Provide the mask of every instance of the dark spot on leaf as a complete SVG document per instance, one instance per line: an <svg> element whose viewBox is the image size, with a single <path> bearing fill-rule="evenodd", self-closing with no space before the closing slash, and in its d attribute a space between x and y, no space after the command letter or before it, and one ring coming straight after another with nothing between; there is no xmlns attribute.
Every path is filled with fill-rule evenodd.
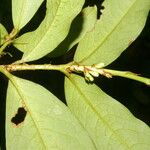
<svg viewBox="0 0 150 150"><path fill-rule="evenodd" d="M27 112L24 108L25 107L19 107L17 113L11 120L11 122L15 124L16 126L24 121L24 120L26 116Z"/></svg>

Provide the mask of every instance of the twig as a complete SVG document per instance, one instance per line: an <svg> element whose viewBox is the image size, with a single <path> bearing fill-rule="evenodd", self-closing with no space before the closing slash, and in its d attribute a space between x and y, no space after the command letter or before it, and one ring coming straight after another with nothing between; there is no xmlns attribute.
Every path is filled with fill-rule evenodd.
<svg viewBox="0 0 150 150"><path fill-rule="evenodd" d="M85 77L86 80L91 82L94 81L94 77L99 77L97 76L102 75L108 78L112 78L114 76L118 76L126 78L135 80L147 84L145 85L150 85L150 79L148 78L142 77L134 73L127 71L120 71L108 69L102 68L105 65L102 63L98 64L89 66L80 65L74 62L71 62L71 63L59 65L45 64L33 65L35 64L28 65L30 64L16 64L4 65L0 65L0 72L4 73L6 76L6 72L20 71L23 70L55 70L59 71L63 73L67 76L72 73L75 72L79 73L83 73Z"/></svg>

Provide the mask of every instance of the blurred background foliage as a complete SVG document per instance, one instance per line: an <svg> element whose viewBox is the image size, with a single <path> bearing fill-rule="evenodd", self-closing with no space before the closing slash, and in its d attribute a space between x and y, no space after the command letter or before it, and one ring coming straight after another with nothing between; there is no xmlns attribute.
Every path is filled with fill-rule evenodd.
<svg viewBox="0 0 150 150"><path fill-rule="evenodd" d="M101 77L95 80L96 84L104 90L108 94L119 101L124 105L138 118L142 120L150 126L150 87L132 80L127 79L119 77L115 77L112 79L106 79L105 77ZM119 58L107 67L108 68L118 70L128 70L146 77L150 77L150 12L146 24L143 31L140 35L122 54ZM20 77L31 80L45 87L65 103L64 88L64 75L58 72L54 71L50 72L51 71L23 71L21 72L15 72L14 74ZM1 73L0 76L0 147L2 147L2 150L5 149L5 117L6 93L8 81ZM0 5L0 21L6 28L9 33L13 27L11 11L11 0L1 0ZM38 11L30 22L21 30L20 35L26 32L35 30L39 25L45 16L46 8L46 0L44 2ZM56 58L50 58L46 56L38 61L30 62L35 64L42 63L46 63L59 64L66 63L72 60L76 47L75 45L68 53L60 57ZM16 60L21 58L22 53L12 46L9 46L6 50L6 52L10 52L13 57L7 54L0 59L0 64L8 64ZM97 17L100 18L101 13L101 9L106 9L101 6L102 1L98 0L86 0L84 7L90 6L97 5L98 10ZM82 27L82 21L81 24Z"/></svg>

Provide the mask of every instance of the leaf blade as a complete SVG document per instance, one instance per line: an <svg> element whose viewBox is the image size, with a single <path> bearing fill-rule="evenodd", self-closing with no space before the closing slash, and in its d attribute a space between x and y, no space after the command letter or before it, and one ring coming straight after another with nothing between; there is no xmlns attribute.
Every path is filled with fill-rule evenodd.
<svg viewBox="0 0 150 150"><path fill-rule="evenodd" d="M48 56L53 57L57 57L63 54L68 51L75 45L85 36L87 32L91 31L93 29L97 19L97 11L96 6L92 7L88 7L84 8L80 14L74 19L70 28L70 30L67 36L62 43L60 43L53 52L48 55Z"/></svg>
<svg viewBox="0 0 150 150"><path fill-rule="evenodd" d="M75 61L80 62L83 64L89 65L102 62L106 65L110 64L113 61L126 49L131 42L135 40L138 35L139 35L145 24L148 13L150 6L150 1L148 0L136 0L119 1L114 1L106 0L103 4L105 8L102 13L100 20L98 20L93 31L92 32L87 34L84 39L80 42L75 55Z"/></svg>
<svg viewBox="0 0 150 150"><path fill-rule="evenodd" d="M27 33L22 36L16 40L16 43L26 43L27 41L27 44L16 44L14 43L17 48L24 52L24 53L23 57L21 61L24 62L36 60L44 56L49 53L61 42L62 42L67 35L72 21L79 12L81 11L84 0L73 1L71 0L51 0L47 1L47 11L45 19L43 21L37 30L29 33Z"/></svg>
<svg viewBox="0 0 150 150"><path fill-rule="evenodd" d="M39 1L35 0L12 0L12 9L13 23L15 28L19 30L25 26L31 19L34 15L44 0L37 0Z"/></svg>
<svg viewBox="0 0 150 150"><path fill-rule="evenodd" d="M108 149L113 150L118 149L122 150L131 149L129 150L136 149L149 149L149 144L150 130L148 126L134 117L126 108L114 99L107 95L95 85L90 85L85 82L81 77L73 75L71 78L71 82L69 79L66 79L65 86L65 91L67 103L70 109L81 122L91 137L95 144L97 149Z"/></svg>
<svg viewBox="0 0 150 150"><path fill-rule="evenodd" d="M7 149L35 149L39 150L44 149L62 149L66 150L75 149L94 149L93 145L87 134L66 106L62 103L53 95L48 91L39 85L29 81L15 77L13 76L9 85L7 94L6 125L6 133ZM27 112L24 121L17 126L11 122L12 117L15 115L19 107L23 107ZM87 143L88 141L88 145L86 145Z"/></svg>
<svg viewBox="0 0 150 150"><path fill-rule="evenodd" d="M8 35L8 33L4 26L0 23L0 45L3 44L4 41L6 36Z"/></svg>

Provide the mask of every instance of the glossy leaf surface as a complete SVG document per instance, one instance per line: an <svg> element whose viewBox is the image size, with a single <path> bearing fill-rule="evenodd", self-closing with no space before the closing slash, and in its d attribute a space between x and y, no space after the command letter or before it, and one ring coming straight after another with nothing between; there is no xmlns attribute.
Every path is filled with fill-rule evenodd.
<svg viewBox="0 0 150 150"><path fill-rule="evenodd" d="M120 56L121 53L135 40L142 30L145 24L148 13L150 9L150 1L148 0L112 0L105 0L103 4L104 8L104 9L100 18L97 22L94 29L91 32L87 33L85 37L80 42L75 55L75 61L79 62L83 64L89 65L97 63L103 63L106 65L110 64L113 61Z"/></svg>
<svg viewBox="0 0 150 150"><path fill-rule="evenodd" d="M101 150L117 150L115 149L124 150L138 150L142 149L149 150L150 146L150 128L146 124L141 121L137 119L130 113L128 109L111 97L109 96L94 84L87 84L84 79L76 75L74 75L70 77L70 80L66 79L65 85L65 89L66 97L68 105L71 110L80 121L89 134L95 145L96 149Z"/></svg>
<svg viewBox="0 0 150 150"><path fill-rule="evenodd" d="M9 35L8 34L7 31L3 25L1 23L0 25L0 45L4 42L5 38L5 36Z"/></svg>
<svg viewBox="0 0 150 150"><path fill-rule="evenodd" d="M12 14L14 27L19 30L25 26L31 19L34 15L40 6L43 1L44 0L12 0Z"/></svg>
<svg viewBox="0 0 150 150"><path fill-rule="evenodd" d="M23 57L21 61L22 62L24 62L36 60L44 56L49 53L61 43L67 35L72 21L77 15L81 10L84 2L84 0L75 0L77 1L71 0L48 0L47 3L47 8L46 15L43 21L36 31L27 33L23 35L15 41L15 46L24 53Z"/></svg>
<svg viewBox="0 0 150 150"><path fill-rule="evenodd" d="M96 6L94 7L88 7L84 9L83 10L73 21L68 34L64 41L59 45L58 46L49 56L52 57L60 56L61 55L68 51L82 39L86 34L86 33L91 31L94 27L97 19L96 20L97 16L97 11Z"/></svg>
<svg viewBox="0 0 150 150"><path fill-rule="evenodd" d="M8 150L29 150L33 149L40 150L50 149L73 150L93 150L94 148L92 143L86 132L82 127L77 120L66 106L51 93L47 90L41 86L35 83L22 79L12 76L8 86L7 97L6 120L6 141Z"/></svg>

